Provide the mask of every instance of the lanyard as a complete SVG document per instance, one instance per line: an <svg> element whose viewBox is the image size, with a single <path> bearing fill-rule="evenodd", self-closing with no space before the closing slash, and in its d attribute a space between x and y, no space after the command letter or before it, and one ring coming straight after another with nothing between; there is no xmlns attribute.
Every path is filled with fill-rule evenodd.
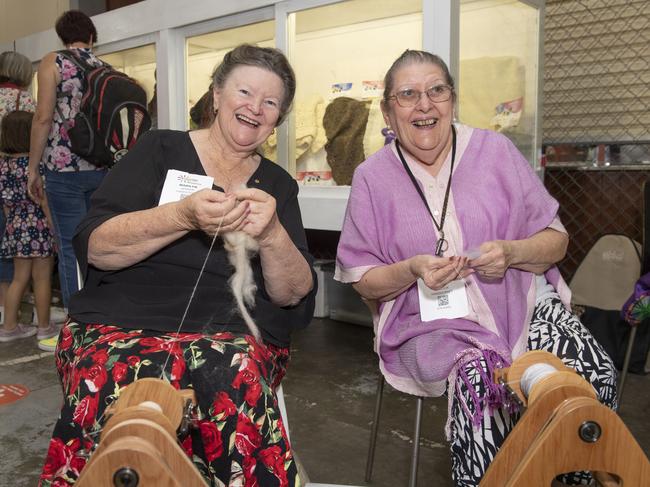
<svg viewBox="0 0 650 487"><path fill-rule="evenodd" d="M448 247L448 243L445 237L443 228L445 220L450 191L456 152L456 130L452 123L451 127L452 131L452 153L449 177L445 193L442 211L439 225L436 221L427 202L426 198L416 179L405 160L400 148L398 140L396 140L396 148L401 161L414 186L422 200L433 221L435 227L438 231L439 235L435 250L435 256L441 256Z"/></svg>

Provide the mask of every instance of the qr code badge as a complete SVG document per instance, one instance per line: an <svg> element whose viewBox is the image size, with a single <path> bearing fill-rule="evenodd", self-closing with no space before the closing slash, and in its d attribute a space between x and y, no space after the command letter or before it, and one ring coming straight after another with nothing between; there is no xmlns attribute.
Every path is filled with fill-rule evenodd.
<svg viewBox="0 0 650 487"><path fill-rule="evenodd" d="M449 294L442 294L437 296L437 301L438 307L445 307L449 306Z"/></svg>

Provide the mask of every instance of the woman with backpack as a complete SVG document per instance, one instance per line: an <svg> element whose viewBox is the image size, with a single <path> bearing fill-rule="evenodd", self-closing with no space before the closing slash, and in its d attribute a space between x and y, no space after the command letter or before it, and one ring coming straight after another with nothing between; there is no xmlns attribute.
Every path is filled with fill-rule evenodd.
<svg viewBox="0 0 650 487"><path fill-rule="evenodd" d="M28 186L29 196L38 201L42 199L44 188L43 180L39 172L39 163L44 165L45 190L51 211L53 228L57 240L59 256L58 269L64 307L67 311L70 295L78 290L75 254L72 245L72 238L76 228L88 210L92 193L98 188L107 171L92 164L72 151L68 132L69 124L79 109L85 84L84 73L64 52L50 52L41 61L38 71L38 102L33 122L29 155ZM92 53L92 45L97 42L97 31L91 19L81 11L71 10L61 15L55 24L55 29L67 51L86 64L96 66L105 64Z"/></svg>

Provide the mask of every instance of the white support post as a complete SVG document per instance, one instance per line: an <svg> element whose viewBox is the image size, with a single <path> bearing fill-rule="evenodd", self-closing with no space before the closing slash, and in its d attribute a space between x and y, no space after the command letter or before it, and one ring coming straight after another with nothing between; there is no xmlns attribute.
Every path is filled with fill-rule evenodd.
<svg viewBox="0 0 650 487"><path fill-rule="evenodd" d="M156 66L158 110L158 127L181 130L187 130L188 109L186 91L185 40L179 30L171 29L166 29L159 32L156 44Z"/></svg>
<svg viewBox="0 0 650 487"><path fill-rule="evenodd" d="M277 129L277 163L286 170L293 176L295 176L296 165L295 156L295 144L289 142L295 140L295 115L291 113ZM295 14L287 11L287 4L281 3L275 5L275 46L285 53L290 62L292 62L292 51L295 41Z"/></svg>
<svg viewBox="0 0 650 487"><path fill-rule="evenodd" d="M458 80L459 68L459 32L460 0L423 0L422 4L423 12L423 27L422 48L441 57L447 64L454 80Z"/></svg>

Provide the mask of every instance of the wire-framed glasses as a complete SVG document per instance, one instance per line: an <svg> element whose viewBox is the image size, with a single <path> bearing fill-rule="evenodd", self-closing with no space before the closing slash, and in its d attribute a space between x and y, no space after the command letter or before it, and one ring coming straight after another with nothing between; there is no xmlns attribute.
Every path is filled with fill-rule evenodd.
<svg viewBox="0 0 650 487"><path fill-rule="evenodd" d="M452 88L448 85L443 84L432 86L423 92L409 88L396 92L396 94L388 97L388 99L395 99L400 106L404 108L408 108L416 106L424 92L426 94L430 102L444 102L449 100L452 93Z"/></svg>

